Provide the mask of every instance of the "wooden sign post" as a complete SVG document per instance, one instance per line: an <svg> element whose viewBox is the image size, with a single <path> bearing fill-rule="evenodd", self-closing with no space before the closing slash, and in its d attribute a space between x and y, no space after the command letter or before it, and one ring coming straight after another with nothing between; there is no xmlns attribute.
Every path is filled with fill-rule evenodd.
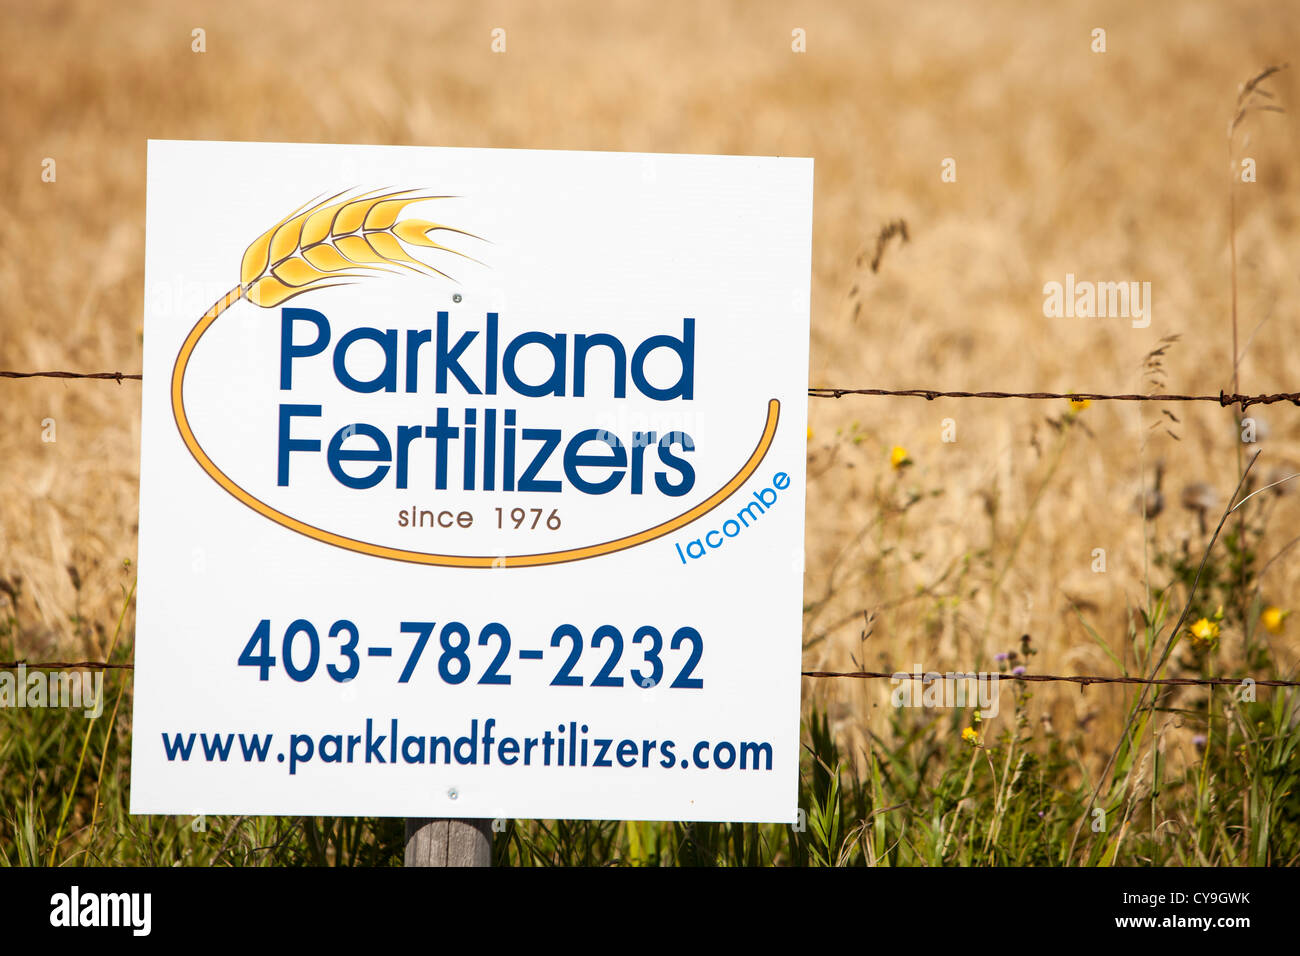
<svg viewBox="0 0 1300 956"><path fill-rule="evenodd" d="M405 867L429 866L434 867L490 867L492 863L492 838L491 819L407 818L406 825Z"/></svg>

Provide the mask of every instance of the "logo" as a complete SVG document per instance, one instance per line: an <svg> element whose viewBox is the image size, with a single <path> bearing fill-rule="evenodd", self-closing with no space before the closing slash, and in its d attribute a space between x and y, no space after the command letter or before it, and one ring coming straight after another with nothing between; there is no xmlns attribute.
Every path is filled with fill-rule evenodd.
<svg viewBox="0 0 1300 956"><path fill-rule="evenodd" d="M781 403L771 398L751 452L731 477L691 507L641 530L575 546L510 554L455 553L444 548L426 550L369 540L293 515L283 500L277 507L236 480L204 449L187 412L187 373L205 335L238 305L281 312L280 392L293 392L295 363L315 359L333 344L332 381L350 396L419 391L421 358L435 369L433 393L443 400L454 389L468 397L516 394L526 399L583 398L592 390L593 353L605 353L612 361L608 398L625 399L631 391L655 403L693 399L695 319L682 319L680 335L658 333L634 344L613 333L573 334L571 348L566 332L525 331L501 343L496 313L487 313L485 326L456 333L446 312L437 312L436 327L405 330L406 375L399 375L399 330L357 327L336 338L328 315L288 301L383 273L406 271L434 281L450 281L450 276L411 253L419 248L479 261L433 238L435 234L481 239L470 232L430 220L401 218L407 206L450 197L405 190L348 197L342 193L305 205L276 223L245 249L238 284L222 295L192 327L176 355L170 386L172 412L179 435L197 464L217 485L262 517L313 540L360 554L423 565L463 568L544 566L598 557L650 542L681 529L709 513L746 485L764 460L776 434ZM555 493L565 489L599 497L620 490L635 496L687 497L694 489L694 438L684 431L638 430L621 437L604 428L586 428L569 435L559 428L527 427L505 408L498 428L497 408L466 409L454 425L447 407L436 408L436 421L386 430L366 422L346 424L326 443L301 431L323 416L324 401L285 401L279 405L275 470L278 488L290 489L302 461L320 456L341 488L356 492L407 489L412 478L412 446L429 451L436 465L421 487L435 490ZM367 345L383 352L383 369L371 378L359 378L349 366L349 351ZM647 369L657 351L674 352L682 371L673 385L653 384ZM549 377L539 384L521 374L521 354L530 349L550 353ZM465 350L480 343L485 350L482 375L468 369ZM437 517L442 528L474 516L443 511ZM547 462L562 468L563 480L539 477ZM449 475L452 453L460 456L464 475ZM374 446L361 451L346 444L357 435ZM300 343L295 332L314 328L314 340ZM364 476L344 466L370 465ZM411 506L410 519L430 513Z"/></svg>
<svg viewBox="0 0 1300 956"><path fill-rule="evenodd" d="M130 928L134 937L148 936L151 932L152 895L147 892L82 892L78 885L72 885L68 892L55 893L51 897L50 926L58 928L95 927L106 928Z"/></svg>

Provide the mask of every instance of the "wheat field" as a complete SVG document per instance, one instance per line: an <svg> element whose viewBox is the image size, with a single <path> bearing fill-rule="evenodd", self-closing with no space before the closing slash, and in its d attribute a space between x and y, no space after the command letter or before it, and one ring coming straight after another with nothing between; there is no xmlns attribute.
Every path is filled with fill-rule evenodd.
<svg viewBox="0 0 1300 956"><path fill-rule="evenodd" d="M811 381L814 386L1124 392L1232 390L1232 302L1229 197L1234 193L1241 392L1300 390L1295 344L1300 325L1300 71L1288 68L1265 84L1285 112L1252 112L1238 128L1230 154L1226 131L1242 81L1300 50L1300 7L1276 2L1188 3L649 3L317 4L56 2L38 6L4 0L0 223L0 369L140 370L146 138L220 139L814 156L816 163ZM807 669L984 669L1030 634L1038 672L1116 674L1112 653L1132 667L1126 633L1149 588L1168 579L1148 558L1204 543L1196 513L1179 505L1184 485L1207 482L1222 510L1239 477L1240 455L1262 450L1260 476L1300 465L1300 409L1286 403L1252 409L1261 440L1243 447L1232 411L1209 404L1169 407L1099 402L1073 412L1066 403L853 397L811 400L804 639ZM135 562L140 390L135 382L0 381L0 578L18 595L14 653L36 660L104 654ZM1034 718L1081 740L1094 765L1108 754L1125 712L1114 688L1037 687ZM1069 273L1083 279L1151 283L1150 327L1115 318L1045 318L1042 286ZM848 744L884 730L887 684L805 680L805 698L829 708L833 729ZM1285 552L1259 575L1260 600L1285 610L1300 605L1300 557ZM1275 498L1259 564L1300 533L1300 492ZM1164 512L1145 525L1133 498L1164 462ZM1280 671L1296 664L1299 621L1263 636ZM1235 674L1243 637L1224 629L1222 670ZM1174 728L1166 739L1171 755L1192 756L1191 730ZM902 219L908 234L887 240L873 272L881 227ZM1241 157L1256 161L1257 182L1231 184ZM506 52L491 52L492 29L505 29ZM1106 30L1106 53L1091 50L1093 29ZM905 448L910 466L891 467L893 447ZM205 30L206 52L191 50L193 29ZM792 51L793 30L804 30L807 52ZM956 182L941 179L944 160L955 160Z"/></svg>

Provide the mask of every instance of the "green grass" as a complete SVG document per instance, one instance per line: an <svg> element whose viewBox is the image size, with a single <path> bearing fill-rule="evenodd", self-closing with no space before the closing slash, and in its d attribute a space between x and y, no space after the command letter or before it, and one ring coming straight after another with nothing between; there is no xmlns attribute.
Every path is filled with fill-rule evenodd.
<svg viewBox="0 0 1300 956"><path fill-rule="evenodd" d="M499 865L859 866L960 865L1293 865L1300 856L1300 738L1291 727L1291 693L1262 689L1257 703L1237 703L1228 690L1217 690L1202 761L1175 775L1148 745L1152 714L1134 723L1132 745L1121 749L1114 784L1099 796L1107 829L1094 833L1087 810L1092 785L1074 758L1081 742L1031 732L1029 685L1015 684L1015 726L977 747L960 739L970 715L959 711L894 710L888 740L874 740L859 754L844 753L833 737L826 716L814 711L805 723L800 795L803 826L563 821L507 821L495 836L494 856ZM106 680L110 700L123 688L122 707L92 723L83 771L76 772L87 720L74 710L0 710L0 862L7 865L376 866L402 864L403 822L395 819L341 818L129 816L128 812L130 675L117 671ZM62 835L55 837L65 802L71 807ZM1071 836L1082 820L1082 832L1070 855Z"/></svg>
<svg viewBox="0 0 1300 956"><path fill-rule="evenodd" d="M498 866L929 866L1294 865L1300 861L1300 739L1295 688L1105 686L1085 690L1123 722L1114 740L1100 739L1084 720L1059 733L1038 719L1032 689L1045 686L1015 679L1013 667L1032 663L1035 650L1027 636L1000 662L1004 716L994 729L970 709L886 708L882 719L849 713L847 721L869 730L852 748L834 731L815 688L804 705L798 825L500 820L493 852ZM104 715L88 721L80 710L0 708L0 865L372 866L401 865L405 830L400 819L344 818L131 816L129 812L131 671L109 670L106 674ZM1273 500L1249 494L1248 473L1237 491L1245 505L1193 554L1185 544L1173 554L1156 550L1152 563L1168 577L1161 587L1148 580L1144 605L1130 609L1126 639L1110 644L1075 610L1089 636L1104 647L1119 674L1206 677L1246 673L1285 679L1261 633L1260 575L1286 548L1262 560ZM125 588L108 658L129 661L131 636L124 631L134 591ZM16 609L0 622L0 647L17 657L23 641ZM991 554L967 556L961 578L976 571L999 583L999 561ZM1190 729L1201 738L1192 762L1173 760L1171 740ZM1232 638L1233 656L1215 639L1193 639L1189 625L1202 619ZM925 499L916 494L897 515Z"/></svg>

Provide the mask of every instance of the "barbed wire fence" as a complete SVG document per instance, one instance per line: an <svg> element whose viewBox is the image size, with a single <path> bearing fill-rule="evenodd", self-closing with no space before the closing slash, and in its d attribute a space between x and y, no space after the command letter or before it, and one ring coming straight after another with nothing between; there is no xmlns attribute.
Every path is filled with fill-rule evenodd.
<svg viewBox="0 0 1300 956"><path fill-rule="evenodd" d="M808 397L835 400L851 397L916 397L931 401L939 399L1026 400L1035 401L1100 401L1180 403L1214 403L1223 408L1238 406L1243 413L1253 405L1269 405L1288 402L1300 407L1300 392L1282 392L1245 394L1220 391L1216 394L1063 392L1033 392L946 390L923 388L891 389L868 387L841 387L821 386L808 388ZM1241 686L1247 682L1260 687L1300 687L1300 680L1259 679L1248 677L1229 678L1149 677L1102 675L1063 675L1026 673L957 673L932 671L914 672L801 670L801 677L813 679L911 680L929 683L937 680L954 681L980 680L995 676L1005 680L1047 683L1072 683L1084 688L1093 684L1159 686ZM143 381L143 374L117 371L81 372L59 370L43 371L0 370L0 379L53 379L76 380ZM0 661L0 669L9 670L21 667L38 670L86 669L132 671L135 664L103 661L32 661L16 659L11 661Z"/></svg>
<svg viewBox="0 0 1300 956"><path fill-rule="evenodd" d="M924 683L987 680L995 676L1008 681L1072 683L1084 687L1095 684L1151 685L1160 686L1224 686L1239 687L1249 681L1250 685L1264 687L1300 687L1300 681L1250 678L1188 678L1184 677L1150 678L1131 676L1075 675L996 673L889 672L877 671L815 671L801 671L801 677L819 679L840 678L870 680L917 681ZM0 661L0 669L15 669L20 666L36 670L134 670L134 664L84 660L35 662L18 659L10 661Z"/></svg>
<svg viewBox="0 0 1300 956"><path fill-rule="evenodd" d="M1228 393L1221 390L1216 394L1059 392L1024 392L945 390L920 388L896 389L857 387L826 387L809 387L808 397L838 399L851 396L916 397L934 400L942 398L959 399L1001 399L1148 402L1212 402L1224 407L1239 405L1243 410L1253 405L1287 402L1300 406L1300 392L1284 392L1249 394ZM143 374L117 371L96 372L42 371L25 372L0 370L0 378L17 379L35 378L113 380L120 384L127 380L143 381Z"/></svg>

